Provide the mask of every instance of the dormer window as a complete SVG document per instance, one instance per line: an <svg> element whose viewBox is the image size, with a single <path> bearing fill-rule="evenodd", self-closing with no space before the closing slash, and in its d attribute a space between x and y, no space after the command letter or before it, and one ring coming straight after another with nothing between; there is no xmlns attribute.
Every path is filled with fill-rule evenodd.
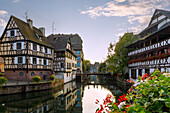
<svg viewBox="0 0 170 113"><path fill-rule="evenodd" d="M35 33L39 40L42 41L42 37L41 37L36 33Z"/></svg>

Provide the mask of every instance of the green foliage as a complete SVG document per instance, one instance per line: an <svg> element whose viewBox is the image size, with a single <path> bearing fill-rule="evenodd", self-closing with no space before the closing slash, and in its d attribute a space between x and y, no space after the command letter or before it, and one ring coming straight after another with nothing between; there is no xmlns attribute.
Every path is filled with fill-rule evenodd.
<svg viewBox="0 0 170 113"><path fill-rule="evenodd" d="M156 70L152 75L144 80L144 78L143 77L138 79L139 80L138 83L141 83L134 87L133 85L129 90L127 95L125 96L126 100L124 105L119 108L118 107L120 103L115 103L111 102L111 103L113 107L109 110L113 112L117 111L119 113L123 112L132 113L157 113L170 112L170 88L169 90L170 83L170 79L169 75L166 75L166 76L160 73L160 71ZM127 104L129 106L126 108ZM120 99L122 98L121 96ZM123 100L118 100L121 101Z"/></svg>
<svg viewBox="0 0 170 113"><path fill-rule="evenodd" d="M90 69L90 61L88 60L83 60L83 69L84 73L86 70L88 72Z"/></svg>
<svg viewBox="0 0 170 113"><path fill-rule="evenodd" d="M55 81L55 77L56 76L52 75L50 76L50 80Z"/></svg>
<svg viewBox="0 0 170 113"><path fill-rule="evenodd" d="M109 47L108 49L108 53L107 60L106 60L108 64L108 71L111 72L116 73L120 73L124 74L125 67L126 69L127 67L129 58L128 57L128 51L126 47L128 45L137 38L132 34L130 33L125 33L125 34L122 38L121 36L118 42L113 44L111 42Z"/></svg>
<svg viewBox="0 0 170 113"><path fill-rule="evenodd" d="M4 77L0 77L0 86L1 86L7 82L8 80Z"/></svg>
<svg viewBox="0 0 170 113"><path fill-rule="evenodd" d="M106 62L102 62L104 63L100 63L98 71L102 73L105 73L107 71Z"/></svg>
<svg viewBox="0 0 170 113"><path fill-rule="evenodd" d="M0 73L0 77L5 75L4 74L4 73Z"/></svg>
<svg viewBox="0 0 170 113"><path fill-rule="evenodd" d="M32 80L37 83L39 83L41 79L42 78L38 76L34 76L33 78L32 76Z"/></svg>

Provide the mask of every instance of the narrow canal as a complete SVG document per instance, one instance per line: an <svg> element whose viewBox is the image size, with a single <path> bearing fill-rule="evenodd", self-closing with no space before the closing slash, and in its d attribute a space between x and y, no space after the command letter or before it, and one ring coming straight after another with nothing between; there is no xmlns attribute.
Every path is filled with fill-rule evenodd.
<svg viewBox="0 0 170 113"><path fill-rule="evenodd" d="M14 94L10 95L0 96L0 113L95 113L95 110L100 106L96 104L95 103L97 98L101 103L108 93L116 97L117 96L122 94L126 91L121 91L114 82L113 80L106 81L106 78L99 79L97 76L93 75L94 76L90 76L90 77L84 84L76 83L76 81L70 82L58 88L52 90L48 90L23 94Z"/></svg>

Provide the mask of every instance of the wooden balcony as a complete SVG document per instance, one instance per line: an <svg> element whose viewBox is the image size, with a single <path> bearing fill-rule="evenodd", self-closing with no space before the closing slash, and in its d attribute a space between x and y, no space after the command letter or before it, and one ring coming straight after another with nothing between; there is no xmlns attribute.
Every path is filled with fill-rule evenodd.
<svg viewBox="0 0 170 113"><path fill-rule="evenodd" d="M160 42L146 47L133 51L129 53L128 52L128 56L129 56L141 53L146 51L155 49L166 46L170 45L170 39L165 39L167 40L164 40Z"/></svg>
<svg viewBox="0 0 170 113"><path fill-rule="evenodd" d="M166 67L170 66L170 56L168 57L164 57L160 59L156 59L144 61L135 62L128 65L128 67L140 67L142 66L147 67L145 66L151 67L162 66L160 65L164 66L168 66Z"/></svg>

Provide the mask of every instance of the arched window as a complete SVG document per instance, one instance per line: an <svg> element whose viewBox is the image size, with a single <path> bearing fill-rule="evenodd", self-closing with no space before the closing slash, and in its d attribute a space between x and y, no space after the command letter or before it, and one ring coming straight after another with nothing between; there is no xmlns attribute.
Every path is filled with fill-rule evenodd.
<svg viewBox="0 0 170 113"><path fill-rule="evenodd" d="M44 75L42 74L44 73L40 72L40 76Z"/></svg>
<svg viewBox="0 0 170 113"><path fill-rule="evenodd" d="M31 76L34 76L36 74L33 72L32 71Z"/></svg>
<svg viewBox="0 0 170 113"><path fill-rule="evenodd" d="M24 76L24 74L25 73L21 72L20 71L19 76Z"/></svg>

